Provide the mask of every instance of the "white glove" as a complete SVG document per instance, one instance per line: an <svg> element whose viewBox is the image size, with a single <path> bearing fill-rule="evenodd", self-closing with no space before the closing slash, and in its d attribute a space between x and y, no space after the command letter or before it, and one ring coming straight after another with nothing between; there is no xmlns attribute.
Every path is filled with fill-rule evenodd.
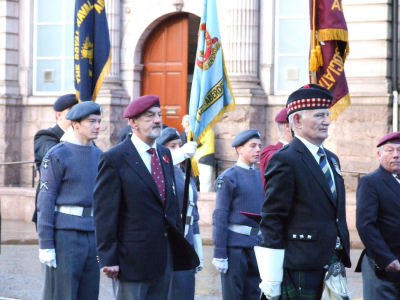
<svg viewBox="0 0 400 300"><path fill-rule="evenodd" d="M204 266L203 248L202 245L202 239L200 234L194 234L194 248L199 258L200 262L199 266L196 268L196 272L198 272L202 270Z"/></svg>
<svg viewBox="0 0 400 300"><path fill-rule="evenodd" d="M279 297L281 294L281 284L283 277L283 264L285 249L274 249L257 246L255 246L254 249L259 271L260 277L262 281L259 286L261 290L268 299L273 300L279 299Z"/></svg>
<svg viewBox="0 0 400 300"><path fill-rule="evenodd" d="M228 270L228 258L213 258L212 263L216 269L220 272L224 274L226 274Z"/></svg>
<svg viewBox="0 0 400 300"><path fill-rule="evenodd" d="M182 162L186 159L192 157L195 153L197 149L197 143L193 141L185 144L180 148L171 151L172 161L173 159L173 165L176 165Z"/></svg>
<svg viewBox="0 0 400 300"><path fill-rule="evenodd" d="M55 268L57 267L56 262L56 256L55 249L39 249L39 259L41 263L45 264L49 267L51 268L51 267Z"/></svg>
<svg viewBox="0 0 400 300"><path fill-rule="evenodd" d="M267 299L272 300L277 300L280 298L281 292L281 283L272 284L267 282L262 281L259 286L262 292L266 297Z"/></svg>
<svg viewBox="0 0 400 300"><path fill-rule="evenodd" d="M195 141L191 141L189 142L188 142L181 147L183 154L184 152L185 159L191 158L196 152L197 148L197 143Z"/></svg>

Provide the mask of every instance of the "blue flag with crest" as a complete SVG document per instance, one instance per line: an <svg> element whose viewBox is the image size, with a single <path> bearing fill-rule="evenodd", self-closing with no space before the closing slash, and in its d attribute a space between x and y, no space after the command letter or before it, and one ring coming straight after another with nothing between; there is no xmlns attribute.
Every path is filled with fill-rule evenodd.
<svg viewBox="0 0 400 300"><path fill-rule="evenodd" d="M218 18L216 0L204 0L203 12L200 24L199 34L193 78L190 97L189 111L190 119L190 127L189 138L198 141L199 137L209 128L221 119L224 113L235 108L235 103L233 94L230 85L225 65L221 42L221 36L219 30Z"/></svg>
<svg viewBox="0 0 400 300"><path fill-rule="evenodd" d="M74 79L77 101L95 101L97 95L104 80L110 69L111 63L111 50L108 26L105 9L105 0L75 0L74 37Z"/></svg>

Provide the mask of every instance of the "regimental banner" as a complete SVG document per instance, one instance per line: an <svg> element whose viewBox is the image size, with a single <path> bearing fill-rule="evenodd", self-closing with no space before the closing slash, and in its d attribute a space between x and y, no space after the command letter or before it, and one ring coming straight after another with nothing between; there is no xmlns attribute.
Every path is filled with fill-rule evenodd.
<svg viewBox="0 0 400 300"><path fill-rule="evenodd" d="M310 0L311 47L310 52L310 80L332 91L334 98L333 106L330 109L331 113L330 118L333 120L350 105L350 96L344 70L344 62L349 52L348 35L347 27L343 12L342 0Z"/></svg>
<svg viewBox="0 0 400 300"><path fill-rule="evenodd" d="M111 50L108 26L105 9L105 0L75 0L74 53L74 79L77 101L95 101L96 97L105 78L109 72L111 64Z"/></svg>
<svg viewBox="0 0 400 300"><path fill-rule="evenodd" d="M220 120L225 112L235 109L235 103L225 66L219 29L216 0L204 0L203 12L200 25L196 59L190 97L189 111L190 119L190 130L189 137L192 136L197 142L201 135L208 128Z"/></svg>

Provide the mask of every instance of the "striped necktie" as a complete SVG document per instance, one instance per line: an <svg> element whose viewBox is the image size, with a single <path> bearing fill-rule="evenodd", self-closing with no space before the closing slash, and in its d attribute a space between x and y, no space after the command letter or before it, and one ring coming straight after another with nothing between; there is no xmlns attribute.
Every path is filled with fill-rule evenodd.
<svg viewBox="0 0 400 300"><path fill-rule="evenodd" d="M319 163L325 178L328 183L329 187L334 199L336 199L336 191L334 183L329 167L328 161L325 153L323 149L324 148L319 147L317 154L318 154L320 158Z"/></svg>

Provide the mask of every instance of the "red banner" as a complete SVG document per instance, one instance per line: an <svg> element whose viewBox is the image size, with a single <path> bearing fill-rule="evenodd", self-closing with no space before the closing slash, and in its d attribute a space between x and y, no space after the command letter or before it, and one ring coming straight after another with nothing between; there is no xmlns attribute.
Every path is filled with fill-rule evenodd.
<svg viewBox="0 0 400 300"><path fill-rule="evenodd" d="M310 17L311 29L310 70L310 76L311 82L315 82L331 90L334 96L334 101L331 109L331 119L333 120L350 105L350 97L344 70L344 62L349 51L347 27L343 12L342 0L310 0Z"/></svg>

